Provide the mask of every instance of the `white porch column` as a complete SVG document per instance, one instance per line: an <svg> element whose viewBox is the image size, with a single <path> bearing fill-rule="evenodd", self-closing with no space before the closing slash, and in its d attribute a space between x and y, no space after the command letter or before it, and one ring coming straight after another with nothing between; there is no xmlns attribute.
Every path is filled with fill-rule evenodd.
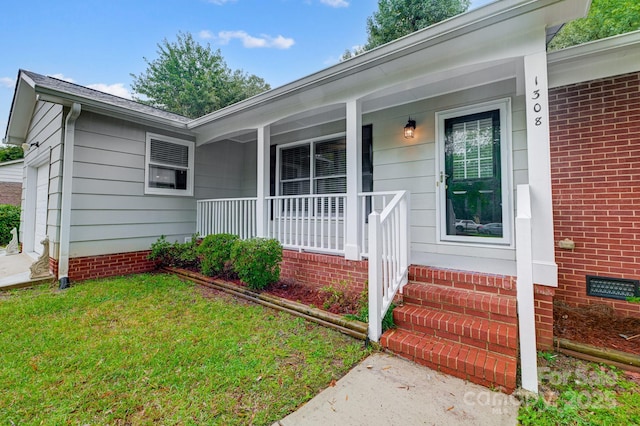
<svg viewBox="0 0 640 426"><path fill-rule="evenodd" d="M360 260L361 247L360 246L360 234L363 224L359 223L359 211L358 194L362 188L362 123L361 100L353 100L346 103L346 156L347 166L346 205L344 218L346 222L345 241L344 245L345 253L345 258L351 260Z"/></svg>
<svg viewBox="0 0 640 426"><path fill-rule="evenodd" d="M267 204L265 198L270 195L270 125L262 126L257 129L257 191L256 214L256 237L267 237L267 214L266 210Z"/></svg>
<svg viewBox="0 0 640 426"><path fill-rule="evenodd" d="M550 286L557 286L557 266L555 261L551 182L548 101L547 62L546 53L543 47L539 52L524 57L525 88L526 106L528 162L529 185L531 192L531 223L533 231L532 242L533 282Z"/></svg>

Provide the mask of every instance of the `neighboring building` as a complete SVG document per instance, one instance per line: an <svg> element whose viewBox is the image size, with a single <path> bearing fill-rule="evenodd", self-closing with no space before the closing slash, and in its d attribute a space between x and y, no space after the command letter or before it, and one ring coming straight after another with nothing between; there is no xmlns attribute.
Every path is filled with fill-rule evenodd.
<svg viewBox="0 0 640 426"><path fill-rule="evenodd" d="M632 179L633 142L638 142L637 78L640 71L640 32L548 54L545 44L561 24L587 14L588 0L503 0L447 20L314 74L200 118L192 120L29 71L20 71L5 142L16 144L39 142L26 153L21 235L25 250L38 252L44 234L51 239L51 266L62 282L152 269L146 258L150 244L161 235L181 241L195 233L233 232L243 237L260 236L279 238L285 247L283 275L319 286L347 280L355 292L368 287L388 304L398 286L404 286L405 305L393 311L401 328L382 336L381 343L411 359L478 383L514 390L519 352L523 374L535 373L535 350L553 346L553 295L572 303L590 303L584 292L584 274L630 279L637 271L635 247L624 239L634 234L633 208L640 200L621 183ZM614 187L618 188L616 208L611 202L587 205L586 199ZM590 126L601 135L575 135L573 126ZM556 249L559 238L575 242L574 252ZM625 313L638 314L628 302L611 302ZM611 150L613 163L602 165L597 157ZM587 156L580 147L589 136L594 150ZM376 340L381 337L372 318L369 335ZM613 232L613 221L624 221L624 232ZM588 182L578 196L576 181ZM536 317L527 324L527 309ZM569 123L575 116L587 122ZM601 166L607 173L592 173ZM597 211L608 208L606 218Z"/></svg>
<svg viewBox="0 0 640 426"><path fill-rule="evenodd" d="M0 163L0 204L9 204L17 206L20 206L22 194L23 166L23 159L17 159L19 160L8 161Z"/></svg>

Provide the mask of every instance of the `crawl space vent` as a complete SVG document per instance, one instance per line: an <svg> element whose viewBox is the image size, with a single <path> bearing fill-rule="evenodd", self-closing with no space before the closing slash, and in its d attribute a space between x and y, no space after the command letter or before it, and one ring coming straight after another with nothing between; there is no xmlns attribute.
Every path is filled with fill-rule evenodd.
<svg viewBox="0 0 640 426"><path fill-rule="evenodd" d="M587 295L592 296L596 296L615 299L626 300L627 297L636 297L640 296L639 281L635 280L594 276L586 276Z"/></svg>

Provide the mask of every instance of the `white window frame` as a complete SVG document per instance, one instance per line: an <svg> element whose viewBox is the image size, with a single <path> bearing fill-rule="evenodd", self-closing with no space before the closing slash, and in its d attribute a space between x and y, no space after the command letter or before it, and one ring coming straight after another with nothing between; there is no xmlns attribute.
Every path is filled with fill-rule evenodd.
<svg viewBox="0 0 640 426"><path fill-rule="evenodd" d="M437 219L436 232L438 243L453 244L466 244L475 246L484 245L497 248L499 247L512 248L514 243L513 238L513 178L512 155L512 114L510 97L448 110L437 112L435 117L436 131L436 180L438 187L436 199L436 215ZM482 237L451 235L447 235L446 219L446 192L445 183L440 181L440 177L445 175L445 120L478 113L486 112L492 110L499 110L500 118L500 139L502 210L503 235L501 238L493 237Z"/></svg>
<svg viewBox="0 0 640 426"><path fill-rule="evenodd" d="M315 195L315 183L317 179L327 179L329 178L342 177L342 175L323 176L319 178L315 175L315 144L337 139L346 138L346 132L342 132L321 137L322 138L315 138L283 144L277 146L276 171L276 194L281 197L281 150L303 145L310 145L310 176L308 179L310 183L310 194L298 194L301 195ZM308 178L301 178L298 180L305 180ZM329 196L333 194L325 194ZM346 180L346 174L344 176Z"/></svg>
<svg viewBox="0 0 640 426"><path fill-rule="evenodd" d="M144 190L145 194L160 195L183 196L193 196L194 180L194 175L195 143L191 141L186 140L159 134L147 133L146 138L145 163L145 181ZM188 167L186 168L170 164L151 162L151 139L159 140L170 143L186 146L188 147ZM155 166L170 167L187 171L187 180L186 189L157 188L150 186L149 177L150 166Z"/></svg>

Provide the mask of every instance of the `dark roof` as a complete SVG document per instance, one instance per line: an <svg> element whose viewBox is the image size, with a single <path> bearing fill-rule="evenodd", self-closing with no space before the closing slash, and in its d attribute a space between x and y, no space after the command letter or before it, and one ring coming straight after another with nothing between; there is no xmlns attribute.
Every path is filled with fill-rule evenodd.
<svg viewBox="0 0 640 426"><path fill-rule="evenodd" d="M83 86L52 77L39 74L30 71L22 70L20 71L33 80L37 86L51 89L60 92L76 96L94 100L107 104L126 109L170 120L186 123L192 120L190 118L153 107L137 102L103 92Z"/></svg>

